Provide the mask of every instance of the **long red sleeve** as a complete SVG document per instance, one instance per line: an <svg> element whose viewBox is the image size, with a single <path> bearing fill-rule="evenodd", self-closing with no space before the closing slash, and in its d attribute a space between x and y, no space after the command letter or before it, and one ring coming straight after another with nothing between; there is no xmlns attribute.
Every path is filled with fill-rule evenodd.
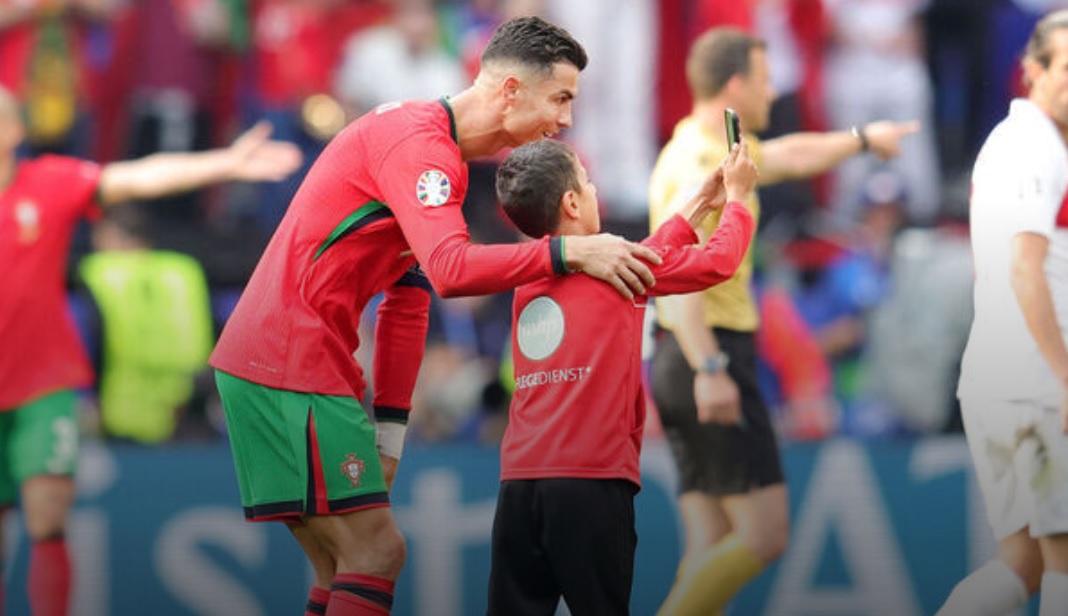
<svg viewBox="0 0 1068 616"><path fill-rule="evenodd" d="M755 230L755 221L745 206L737 201L726 204L716 231L704 247L693 245L648 244L662 256L662 264L652 269L657 282L649 291L649 295L667 295L700 291L731 277L740 265L748 249ZM646 242L682 237L678 224L689 226L680 216L676 215L662 226L674 225L675 229L662 236L659 232Z"/></svg>
<svg viewBox="0 0 1068 616"><path fill-rule="evenodd" d="M510 290L520 285L553 275L548 237L531 242L516 244L480 245L470 243L466 230L441 239L435 246L425 261L416 249L417 258L426 265L428 277L436 292L442 297L494 294Z"/></svg>
<svg viewBox="0 0 1068 616"><path fill-rule="evenodd" d="M471 243L461 208L467 189L467 168L457 155L455 144L443 136L437 140L409 140L400 142L384 157L378 176L378 183L385 200L402 228L405 238L436 292L443 297L489 294L502 292L553 274L548 239L516 244L476 245Z"/></svg>
<svg viewBox="0 0 1068 616"><path fill-rule="evenodd" d="M659 248L674 247L680 248L686 246L696 244L699 240L697 233L689 223L680 215L674 215L657 228L653 234L640 243L655 250Z"/></svg>
<svg viewBox="0 0 1068 616"><path fill-rule="evenodd" d="M428 328L430 303L429 284L416 266L403 276L398 283L385 291L383 299L377 310L373 367L375 416L379 420L406 422L411 408L411 398L424 353L425 340Z"/></svg>

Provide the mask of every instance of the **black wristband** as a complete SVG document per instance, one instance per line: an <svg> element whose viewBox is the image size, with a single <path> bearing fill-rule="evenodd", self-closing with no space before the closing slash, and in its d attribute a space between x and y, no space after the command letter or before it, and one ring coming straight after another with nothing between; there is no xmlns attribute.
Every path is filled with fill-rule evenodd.
<svg viewBox="0 0 1068 616"><path fill-rule="evenodd" d="M554 273L559 276L565 275L569 273L564 256L563 236L555 236L550 238L549 245L552 267Z"/></svg>
<svg viewBox="0 0 1068 616"><path fill-rule="evenodd" d="M866 152L870 150L870 144L863 127L853 126L850 133L860 141L861 148L861 152Z"/></svg>
<svg viewBox="0 0 1068 616"><path fill-rule="evenodd" d="M406 425L410 415L410 409L403 408L373 405L373 408L376 422L388 422Z"/></svg>

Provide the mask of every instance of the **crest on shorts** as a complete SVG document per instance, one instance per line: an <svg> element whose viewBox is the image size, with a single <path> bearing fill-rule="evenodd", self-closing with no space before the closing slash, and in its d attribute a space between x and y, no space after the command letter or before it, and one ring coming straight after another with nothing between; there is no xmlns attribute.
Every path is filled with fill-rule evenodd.
<svg viewBox="0 0 1068 616"><path fill-rule="evenodd" d="M358 487L365 469L365 465L363 461L358 459L354 453L348 453L340 466L342 474L349 479L351 487Z"/></svg>
<svg viewBox="0 0 1068 616"><path fill-rule="evenodd" d="M447 202L451 193L451 183L448 177L443 171L432 169L423 172L420 176L417 182L416 193L417 198L424 206L435 207L442 205Z"/></svg>

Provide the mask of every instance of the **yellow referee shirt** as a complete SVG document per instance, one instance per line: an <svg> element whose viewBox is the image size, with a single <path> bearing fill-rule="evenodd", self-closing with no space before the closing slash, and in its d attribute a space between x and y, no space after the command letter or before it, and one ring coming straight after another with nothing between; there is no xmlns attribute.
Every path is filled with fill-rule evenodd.
<svg viewBox="0 0 1068 616"><path fill-rule="evenodd" d="M728 154L725 138L705 131L692 117L687 117L678 124L671 139L661 152L650 181L650 229L654 230L678 210ZM747 332L756 331L759 322L758 313L750 287L753 267L752 242L743 261L732 278L704 291L705 309L705 323L709 326ZM661 326L673 330L674 319L668 302L657 300L657 313ZM759 169L761 162L760 141L746 134L749 154ZM710 235L719 224L721 211L706 217L703 226ZM759 200L754 190L746 202L755 220L759 218Z"/></svg>

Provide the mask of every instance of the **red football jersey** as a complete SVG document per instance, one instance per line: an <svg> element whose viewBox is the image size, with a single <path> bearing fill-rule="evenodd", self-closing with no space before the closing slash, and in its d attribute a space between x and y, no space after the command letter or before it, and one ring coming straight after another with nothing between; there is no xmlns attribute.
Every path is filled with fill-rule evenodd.
<svg viewBox="0 0 1068 616"><path fill-rule="evenodd" d="M43 395L59 390L86 386L92 383L92 370L67 305L66 270L72 236L78 220L84 216L95 217L100 213L94 199L101 168L93 163L57 156L45 156L18 164L12 183L0 193L0 387L0 411L10 410Z"/></svg>
<svg viewBox="0 0 1068 616"><path fill-rule="evenodd" d="M627 479L639 485L639 458L645 419L645 400L641 378L641 343L646 296L627 301L608 285L583 275L535 282L517 289L513 305L512 351L515 369L515 391L501 451L502 480L561 478ZM657 285L649 289L650 296L695 292L729 278L741 263L754 232L754 220L744 205L735 202L727 205L717 231L705 247L694 246L697 236L681 216L672 217L644 242L662 256L663 264L653 267Z"/></svg>
<svg viewBox="0 0 1068 616"><path fill-rule="evenodd" d="M379 291L392 290L387 314L380 307L378 340L391 342L376 346L376 364L389 365L384 375L376 373L376 404L406 408L421 358L427 317L426 305L405 312L403 294L418 276L408 270L418 261L434 289L444 296L498 293L553 274L548 239L527 244L471 245L461 209L468 182L467 170L457 143L450 109L445 101L385 104L351 124L329 144L310 170L264 254L224 330L210 365L236 376L274 388L362 398L365 386L361 368L352 356L359 344L357 326L364 307ZM389 332L382 332L382 316L389 316ZM380 389L388 391L389 401L380 398Z"/></svg>

